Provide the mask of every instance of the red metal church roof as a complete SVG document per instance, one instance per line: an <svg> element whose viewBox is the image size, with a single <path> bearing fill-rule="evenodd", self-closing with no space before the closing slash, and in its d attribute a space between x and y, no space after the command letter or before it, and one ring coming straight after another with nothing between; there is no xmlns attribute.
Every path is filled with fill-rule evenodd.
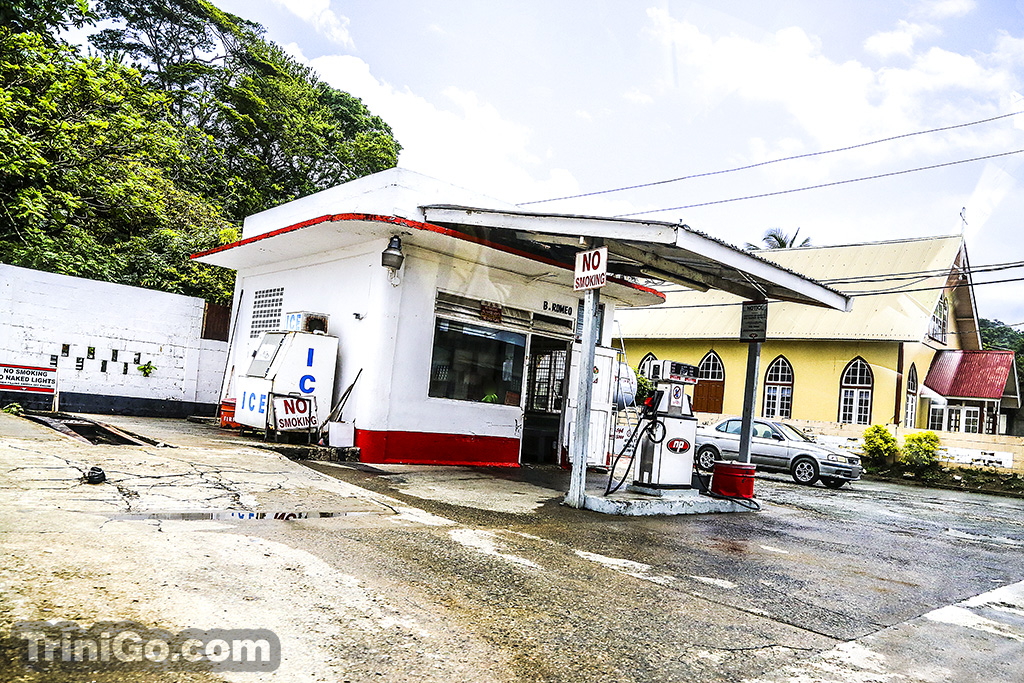
<svg viewBox="0 0 1024 683"><path fill-rule="evenodd" d="M945 397L1000 399L1004 394L1009 376L1014 362L1014 352L1001 350L978 351L946 350L936 354L924 383L929 388Z"/></svg>

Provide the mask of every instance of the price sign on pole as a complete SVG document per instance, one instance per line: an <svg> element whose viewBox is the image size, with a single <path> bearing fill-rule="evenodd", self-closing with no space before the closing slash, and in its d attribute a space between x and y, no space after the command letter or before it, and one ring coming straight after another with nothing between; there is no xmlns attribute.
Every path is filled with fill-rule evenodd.
<svg viewBox="0 0 1024 683"><path fill-rule="evenodd" d="M766 341L767 318L768 307L767 303L757 302L744 302L742 307L740 341L753 342L762 342Z"/></svg>

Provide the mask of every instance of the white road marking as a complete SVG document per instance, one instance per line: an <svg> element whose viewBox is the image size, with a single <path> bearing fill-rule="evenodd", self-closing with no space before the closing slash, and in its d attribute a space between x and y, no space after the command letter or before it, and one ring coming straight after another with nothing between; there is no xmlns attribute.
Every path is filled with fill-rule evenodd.
<svg viewBox="0 0 1024 683"><path fill-rule="evenodd" d="M662 585L669 585L677 580L675 576L651 574L652 566L645 564L621 558L614 558L590 552L575 550L575 554L580 557L598 563L636 578Z"/></svg>
<svg viewBox="0 0 1024 683"><path fill-rule="evenodd" d="M541 568L538 564L528 559L515 555L499 551L497 543L498 539L493 532L473 529L461 528L449 531L450 538L464 545L487 555L497 557L519 565L535 569Z"/></svg>
<svg viewBox="0 0 1024 683"><path fill-rule="evenodd" d="M760 548L769 552L784 554L789 554L789 551L771 546L761 545Z"/></svg>
<svg viewBox="0 0 1024 683"><path fill-rule="evenodd" d="M730 589L736 588L738 585L730 581L716 578L691 575L690 578L703 583L716 586L721 588Z"/></svg>

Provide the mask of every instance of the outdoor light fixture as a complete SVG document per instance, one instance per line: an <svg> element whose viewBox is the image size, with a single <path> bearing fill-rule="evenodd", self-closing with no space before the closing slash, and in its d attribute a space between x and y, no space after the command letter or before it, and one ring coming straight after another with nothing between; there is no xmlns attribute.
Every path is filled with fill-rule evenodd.
<svg viewBox="0 0 1024 683"><path fill-rule="evenodd" d="M401 239L397 236L392 236L388 246L382 253L382 266L394 270L400 269L404 261L404 256L402 252L402 248Z"/></svg>
<svg viewBox="0 0 1024 683"><path fill-rule="evenodd" d="M388 268L389 280L392 285L397 287L399 283L397 272L401 267L404 261L404 256L401 249L401 239L396 235L392 236L386 249L382 252L381 259L382 266Z"/></svg>

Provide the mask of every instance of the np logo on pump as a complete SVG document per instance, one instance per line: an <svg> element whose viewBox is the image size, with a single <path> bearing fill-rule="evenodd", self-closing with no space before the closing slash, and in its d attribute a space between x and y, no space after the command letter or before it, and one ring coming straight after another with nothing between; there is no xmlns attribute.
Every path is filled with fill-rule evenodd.
<svg viewBox="0 0 1024 683"><path fill-rule="evenodd" d="M681 438L674 438L667 442L666 446L669 451L679 454L684 453L690 449L691 445L688 440Z"/></svg>

